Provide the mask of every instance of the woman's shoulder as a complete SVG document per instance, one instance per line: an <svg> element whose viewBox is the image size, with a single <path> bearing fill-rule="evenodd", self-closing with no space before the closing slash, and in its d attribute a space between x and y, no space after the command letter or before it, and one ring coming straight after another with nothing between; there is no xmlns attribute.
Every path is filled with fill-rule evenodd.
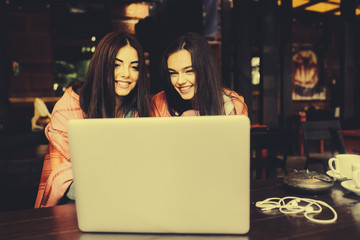
<svg viewBox="0 0 360 240"><path fill-rule="evenodd" d="M167 106L167 101L165 93L165 91L162 91L154 95L151 99L151 106Z"/></svg>
<svg viewBox="0 0 360 240"><path fill-rule="evenodd" d="M152 100L157 100L157 101L161 100L166 101L166 98L165 91L162 91L156 94L152 97Z"/></svg>
<svg viewBox="0 0 360 240"><path fill-rule="evenodd" d="M244 97L240 95L236 92L232 90L225 88L223 90L225 95L230 98L232 102L234 105L234 110L236 110L232 112L232 114L239 115L248 115L248 111L247 106L245 103Z"/></svg>
<svg viewBox="0 0 360 240"><path fill-rule="evenodd" d="M57 102L56 104L61 104L59 105L70 102L74 102L79 103L79 95L71 88L73 87L68 87L64 93L61 97Z"/></svg>
<svg viewBox="0 0 360 240"><path fill-rule="evenodd" d="M151 100L150 109L151 107L151 115L157 117L171 116L168 110L168 106L165 93L166 92L162 91L153 96Z"/></svg>
<svg viewBox="0 0 360 240"><path fill-rule="evenodd" d="M58 100L54 107L52 115L59 113L63 115L67 113L68 113L73 116L70 118L82 118L82 111L79 102L79 95L71 88L73 87L69 87L64 93L62 97Z"/></svg>
<svg viewBox="0 0 360 240"><path fill-rule="evenodd" d="M223 90L226 96L230 97L231 98L236 98L242 101L244 101L244 97L240 95L236 92L234 90L226 89L228 88L223 88Z"/></svg>

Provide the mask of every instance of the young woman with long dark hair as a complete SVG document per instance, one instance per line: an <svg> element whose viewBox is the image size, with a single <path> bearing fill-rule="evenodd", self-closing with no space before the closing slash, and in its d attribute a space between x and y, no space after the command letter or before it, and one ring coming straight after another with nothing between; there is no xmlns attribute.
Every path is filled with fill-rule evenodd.
<svg viewBox="0 0 360 240"><path fill-rule="evenodd" d="M155 95L151 101L151 107L152 115L158 117L181 116L216 115L248 115L247 107L242 96L240 96L234 91L222 87L221 79L216 66L212 50L205 38L196 33L188 33L173 41L166 49L163 55L161 67L162 76L165 83L165 90Z"/></svg>
<svg viewBox="0 0 360 240"><path fill-rule="evenodd" d="M35 207L46 207L69 202L75 198L72 186L73 178L70 158L66 124L70 119L96 118L146 117L150 115L149 104L150 95L149 92L149 83L146 74L146 69L144 55L141 47L137 40L131 35L117 31L108 34L100 41L91 59L85 82L72 84L65 92L59 101L55 105L52 114L50 122L45 129L45 133L49 141L49 145L48 152L45 157L41 180L37 197Z"/></svg>

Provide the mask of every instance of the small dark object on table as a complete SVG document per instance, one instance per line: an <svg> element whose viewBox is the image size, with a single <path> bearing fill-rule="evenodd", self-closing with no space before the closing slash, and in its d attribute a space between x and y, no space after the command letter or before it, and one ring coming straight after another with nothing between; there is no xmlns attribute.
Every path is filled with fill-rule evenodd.
<svg viewBox="0 0 360 240"><path fill-rule="evenodd" d="M331 188L334 184L335 180L326 175L318 173L314 171L304 170L299 171L295 170L295 171L289 174L285 177L284 176L284 181L285 185L286 185L292 189L296 190L300 190L300 191L313 193L316 192L320 192L325 191Z"/></svg>

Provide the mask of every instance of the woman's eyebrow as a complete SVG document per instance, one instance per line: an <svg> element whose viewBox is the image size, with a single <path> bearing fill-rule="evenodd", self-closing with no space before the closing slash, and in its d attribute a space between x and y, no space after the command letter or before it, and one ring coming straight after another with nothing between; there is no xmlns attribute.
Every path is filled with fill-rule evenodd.
<svg viewBox="0 0 360 240"><path fill-rule="evenodd" d="M124 61L118 58L114 58L118 61L122 62ZM132 61L131 64L138 63L140 62L138 61Z"/></svg>
<svg viewBox="0 0 360 240"><path fill-rule="evenodd" d="M190 66L184 67L183 70L185 70L189 68L190 68L194 67L192 65Z"/></svg>
<svg viewBox="0 0 360 240"><path fill-rule="evenodd" d="M190 69L188 68L193 68L192 64L191 66L187 66L181 69L183 70ZM176 73L176 70L169 68L168 67L168 71L175 71Z"/></svg>

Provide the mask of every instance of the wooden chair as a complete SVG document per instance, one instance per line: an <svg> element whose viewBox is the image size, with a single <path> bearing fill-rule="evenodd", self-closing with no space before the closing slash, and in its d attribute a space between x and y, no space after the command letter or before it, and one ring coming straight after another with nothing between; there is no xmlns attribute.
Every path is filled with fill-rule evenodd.
<svg viewBox="0 0 360 240"><path fill-rule="evenodd" d="M261 173L261 178L276 178L276 169L280 168L283 169L284 173L287 174L287 169L286 165L288 154L290 153L292 145L292 131L288 128L283 128L280 127L276 128L265 128L261 130L257 129L251 129L251 169L256 170L257 174L256 178L260 178L257 173Z"/></svg>
<svg viewBox="0 0 360 240"><path fill-rule="evenodd" d="M347 154L348 152L345 145L343 138L344 137L340 134L339 130L333 129L335 128L330 127L329 129L332 139L335 149L338 154Z"/></svg>
<svg viewBox="0 0 360 240"><path fill-rule="evenodd" d="M340 135L344 142L344 144L348 153L351 154L355 154L360 155L360 129L358 128L356 129L351 129L338 131Z"/></svg>
<svg viewBox="0 0 360 240"><path fill-rule="evenodd" d="M336 152L336 148L333 136L331 134L330 129L334 129L331 131L337 131L341 130L341 123L337 120L331 120L327 121L310 121L302 122L302 129L304 145L304 151L306 158L305 169L308 169L309 164L314 164L319 163L323 165L325 171L328 170L328 161L330 157L334 156L335 152ZM330 153L323 151L323 143L328 143L330 147ZM320 148L315 149L315 145L320 144Z"/></svg>

